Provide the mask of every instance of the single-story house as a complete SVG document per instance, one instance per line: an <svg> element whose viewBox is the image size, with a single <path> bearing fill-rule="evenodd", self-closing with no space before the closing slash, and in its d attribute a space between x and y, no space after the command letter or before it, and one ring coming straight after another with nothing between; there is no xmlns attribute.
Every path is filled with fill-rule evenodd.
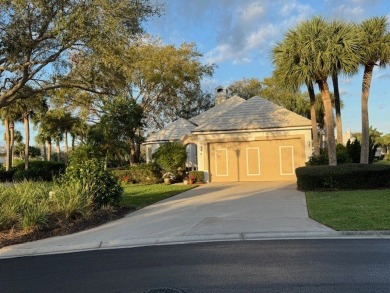
<svg viewBox="0 0 390 293"><path fill-rule="evenodd" d="M181 141L187 148L188 156L187 167L204 171L206 181L217 182L248 181L266 181L295 180L295 168L306 165L305 163L312 154L312 138L311 121L299 115L260 97L255 97L245 100L237 96L228 98L227 91L222 87L216 87L216 106L190 120L178 119L163 129L150 135L145 142L147 161L150 161L152 153L162 144L171 141Z"/></svg>

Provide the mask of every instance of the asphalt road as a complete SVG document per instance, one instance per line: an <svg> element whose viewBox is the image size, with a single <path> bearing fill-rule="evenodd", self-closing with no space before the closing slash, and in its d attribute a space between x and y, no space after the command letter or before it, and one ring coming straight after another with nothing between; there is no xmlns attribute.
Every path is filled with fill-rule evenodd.
<svg viewBox="0 0 390 293"><path fill-rule="evenodd" d="M29 257L0 260L0 292L148 292L238 292L390 292L390 240L382 239L366 239L364 240L297 240L232 242L146 247L138 248L96 251L57 255ZM157 288L174 288L182 290L161 290L149 291Z"/></svg>

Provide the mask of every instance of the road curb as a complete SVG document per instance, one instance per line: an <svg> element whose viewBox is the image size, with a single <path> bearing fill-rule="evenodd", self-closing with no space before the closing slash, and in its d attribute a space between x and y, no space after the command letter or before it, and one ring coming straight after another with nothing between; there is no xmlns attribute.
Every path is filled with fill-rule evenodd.
<svg viewBox="0 0 390 293"><path fill-rule="evenodd" d="M11 246L0 249L0 259L14 258L18 257L37 256L70 253L103 250L156 246L186 244L213 242L244 241L259 241L282 240L302 240L331 239L390 239L390 231L343 231L321 232L309 232L261 232L255 233L251 232L245 233L233 233L206 235L189 235L170 237L150 238L128 239L120 239L109 241L100 241L85 243L79 245L55 246L36 248L32 249L24 248L18 248L18 245Z"/></svg>

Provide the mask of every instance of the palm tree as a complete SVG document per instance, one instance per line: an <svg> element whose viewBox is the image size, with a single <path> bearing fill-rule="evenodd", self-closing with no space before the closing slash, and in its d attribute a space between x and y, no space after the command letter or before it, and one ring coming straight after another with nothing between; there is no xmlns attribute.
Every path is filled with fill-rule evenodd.
<svg viewBox="0 0 390 293"><path fill-rule="evenodd" d="M333 70L331 76L333 85L334 93L334 104L336 115L337 143L343 144L343 131L341 113L341 102L339 88L339 83L338 79L339 73L350 75L357 73L358 68L352 67L351 66L343 67L344 63L334 62L333 65ZM332 56L338 56L342 54L348 54L348 48L343 47L345 44L343 39L345 35L352 31L356 33L357 28L355 24L351 23L347 23L339 21L332 21L330 25L329 36L333 45L333 49ZM355 56L351 56L354 62L356 61Z"/></svg>
<svg viewBox="0 0 390 293"><path fill-rule="evenodd" d="M14 143L14 122L19 118L19 114L14 107L10 106L8 106L0 109L0 115L3 121L5 127L5 131L6 153L6 171L8 171L12 168L12 164L14 149L13 151Z"/></svg>
<svg viewBox="0 0 390 293"><path fill-rule="evenodd" d="M364 71L362 85L361 102L362 124L362 133L361 150L360 163L364 164L368 164L369 160L369 126L368 101L370 88L374 66L378 65L384 67L390 62L390 34L388 29L387 18L385 17L374 17L361 22L359 29L359 35L362 39L361 62L364 67Z"/></svg>
<svg viewBox="0 0 390 293"><path fill-rule="evenodd" d="M274 75L279 82L286 84L296 90L300 85L305 84L308 90L310 102L310 115L312 126L313 147L313 151L314 155L319 155L320 151L319 144L317 123L316 110L315 105L316 101L314 89L312 79L311 81L311 76L307 75L306 76L302 75L297 78L290 78L291 76L289 72L285 66L283 65L287 59L289 61L294 60L295 56L300 44L298 42L298 36L296 31L290 30L286 35L284 41L278 44L273 50L273 62L276 66L274 73ZM288 65L290 70L296 70L295 67L297 65L291 62Z"/></svg>
<svg viewBox="0 0 390 293"><path fill-rule="evenodd" d="M23 122L25 131L25 149L24 154L25 170L27 170L29 166L29 158L30 136L30 117L34 115L39 112L46 112L48 107L45 99L41 96L37 96L37 97L26 99L17 100L15 103L15 107L19 113Z"/></svg>
<svg viewBox="0 0 390 293"><path fill-rule="evenodd" d="M71 146L73 151L75 148L75 142L77 137L79 138L81 142L84 142L84 139L89 127L84 120L79 117L74 117L74 122L72 126L72 128L70 132L72 140L71 141Z"/></svg>
<svg viewBox="0 0 390 293"><path fill-rule="evenodd" d="M308 81L318 83L325 112L325 123L329 161L329 165L337 165L336 150L334 131L333 108L327 78L332 75L336 63L346 72L356 72L359 62L359 41L351 28L347 27L341 31L341 35L339 39L339 43L334 44L329 36L330 26L322 17L315 17L310 20L300 23L296 29L288 32L285 39L291 39L295 41L294 50L289 50L287 54L285 50L280 50L280 43L273 50L273 61L277 68L277 72L286 78L290 82L298 85Z"/></svg>

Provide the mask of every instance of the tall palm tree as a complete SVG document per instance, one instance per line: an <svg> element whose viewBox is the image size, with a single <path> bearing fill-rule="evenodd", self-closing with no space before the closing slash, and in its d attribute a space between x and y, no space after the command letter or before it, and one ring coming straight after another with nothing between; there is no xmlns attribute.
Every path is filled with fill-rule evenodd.
<svg viewBox="0 0 390 293"><path fill-rule="evenodd" d="M362 85L361 102L362 124L362 133L361 150L360 163L364 164L368 164L369 160L369 125L368 104L369 94L374 67L378 65L383 67L390 63L390 35L386 17L374 17L361 22L359 29L359 35L362 40L362 48L361 52L362 58L362 64L364 67L364 71Z"/></svg>
<svg viewBox="0 0 390 293"><path fill-rule="evenodd" d="M327 80L332 74L335 64L339 64L346 72L356 72L359 62L359 42L353 30L349 28L343 30L338 44L334 44L329 36L330 24L321 17L313 17L311 20L305 21L299 24L297 28L288 32L285 38L291 38L295 39L295 50L286 54L284 50L279 49L280 43L273 50L273 61L277 68L277 72L281 73L292 83L302 84L304 82L308 81L317 83L320 91L325 113L325 123L329 161L329 165L337 165L336 148L334 133L333 109L329 87ZM344 48L343 52L340 48Z"/></svg>
<svg viewBox="0 0 390 293"><path fill-rule="evenodd" d="M299 87L300 85L305 84L308 90L310 102L310 115L312 127L313 149L313 153L318 156L320 152L317 123L316 110L315 106L316 100L313 83L311 76L307 75L306 76L302 75L297 78L291 78L290 72L289 70L294 70L295 65L293 63L289 63L290 69L286 70L285 66L281 66L287 60L292 61L296 56L296 52L299 47L298 36L296 31L290 30L286 35L282 43L277 44L277 45L273 50L273 62L276 66L274 73L274 75L278 81L282 83L287 84L295 89Z"/></svg>
<svg viewBox="0 0 390 293"><path fill-rule="evenodd" d="M348 66L345 69L343 63L335 62L333 64L333 70L331 74L332 81L333 85L334 95L334 104L336 116L337 143L343 144L343 132L341 112L341 101L339 87L339 82L338 77L340 73L343 74L352 75L356 73L359 67L356 68ZM340 21L331 21L329 29L329 38L331 39L331 43L334 45L332 55L337 56L348 53L348 52L344 46L345 44L343 39L347 33L352 31L356 33L357 28L355 24L351 23L347 23ZM353 58L355 56L350 56Z"/></svg>
<svg viewBox="0 0 390 293"><path fill-rule="evenodd" d="M5 132L6 154L6 171L9 171L12 167L13 156L14 150L13 151L14 143L14 124L17 119L19 119L19 114L17 110L11 105L1 108L0 109L0 115L3 121L3 123L5 127Z"/></svg>
<svg viewBox="0 0 390 293"><path fill-rule="evenodd" d="M15 103L15 107L19 113L22 121L24 125L25 133L25 147L24 156L25 170L27 170L29 166L29 158L30 136L30 117L34 115L39 112L46 112L48 107L45 99L41 96L37 96L33 98L17 100Z"/></svg>

